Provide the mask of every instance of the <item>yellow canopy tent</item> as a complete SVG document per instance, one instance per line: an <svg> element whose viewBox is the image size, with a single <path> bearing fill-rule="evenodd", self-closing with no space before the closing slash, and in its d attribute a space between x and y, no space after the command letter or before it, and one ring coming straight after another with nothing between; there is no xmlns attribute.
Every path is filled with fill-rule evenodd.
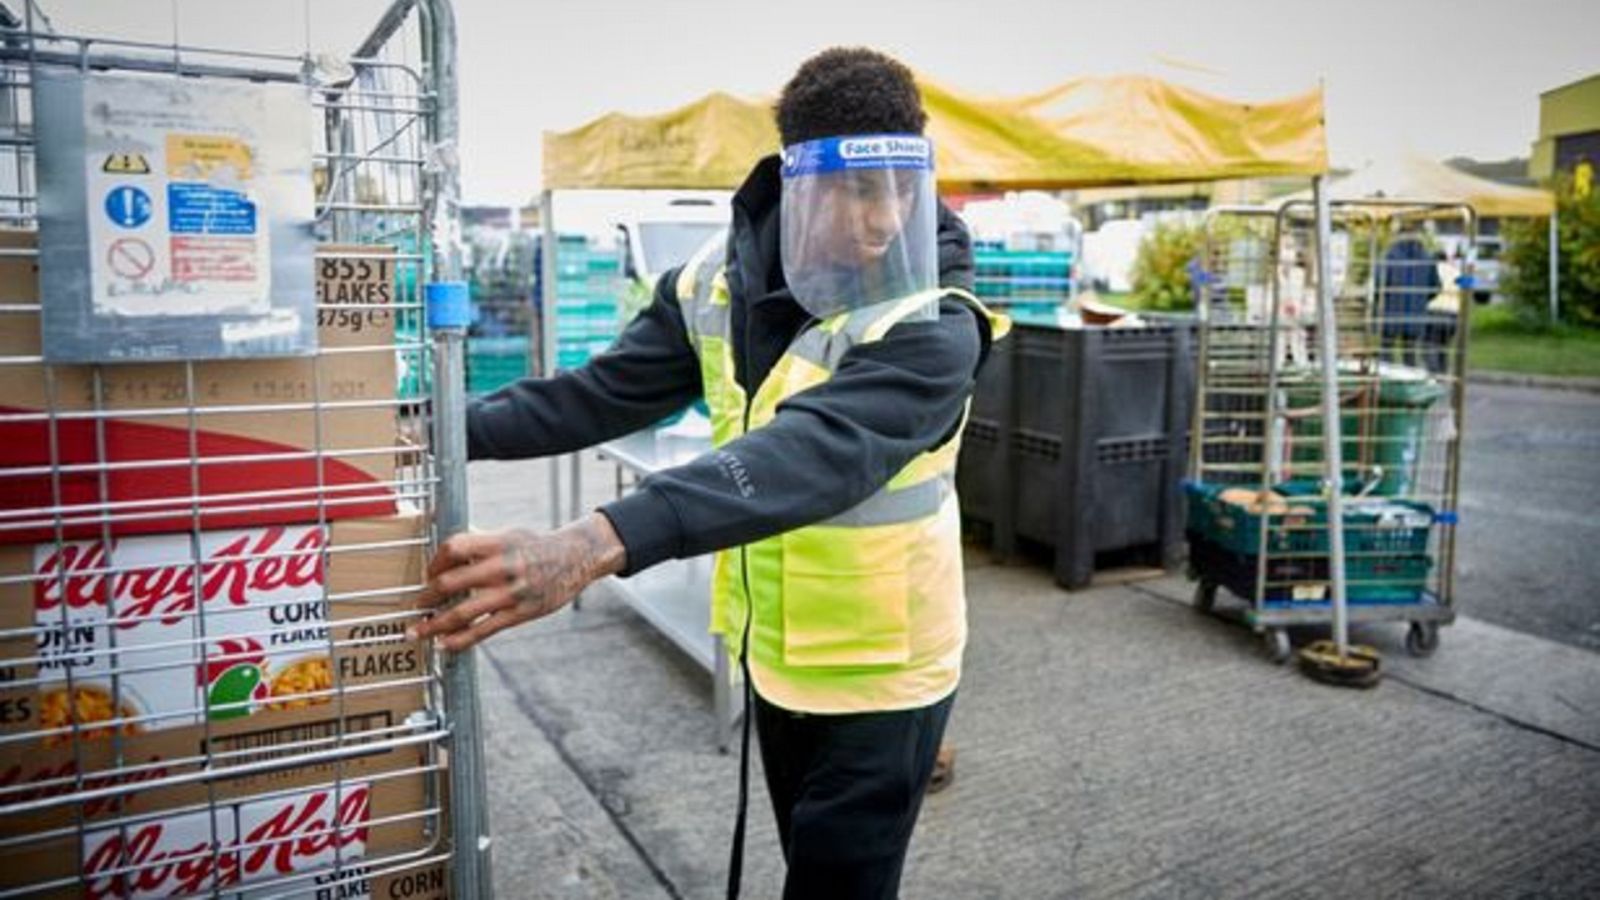
<svg viewBox="0 0 1600 900"><path fill-rule="evenodd" d="M1350 203L1373 199L1463 204L1470 205L1479 217L1547 217L1555 206L1550 191L1506 185L1464 173L1443 163L1413 156L1375 161L1343 178L1329 181L1328 192L1331 200ZM1310 201L1312 195L1307 191L1281 198L1278 202Z"/></svg>
<svg viewBox="0 0 1600 900"><path fill-rule="evenodd" d="M1222 99L1146 77L1077 78L1045 91L1013 99L965 95L924 78L917 79L931 120L926 131L937 147L936 171L943 191L1059 189L1292 175L1319 176L1327 170L1323 99L1320 89L1277 101L1251 104ZM552 192L571 189L736 189L757 160L780 149L770 101L743 100L719 91L659 116L631 116L612 113L569 132L544 134L542 216L546 247L556 244ZM555 354L555 253L546 253L544 259L543 371L551 371ZM551 465L552 525L560 521L560 475ZM578 490L571 491L571 516L578 515ZM571 484L578 484L577 455L572 456Z"/></svg>
<svg viewBox="0 0 1600 900"><path fill-rule="evenodd" d="M1321 90L1277 101L1254 104L1224 100L1148 77L1077 78L1036 94L1009 99L965 95L919 76L919 84L930 119L927 131L937 147L937 170L942 190L1023 189L1166 183L1276 175L1314 175L1327 170ZM544 189L736 188L756 160L779 149L769 103L714 93L681 108L652 117L610 114L569 132L544 134Z"/></svg>

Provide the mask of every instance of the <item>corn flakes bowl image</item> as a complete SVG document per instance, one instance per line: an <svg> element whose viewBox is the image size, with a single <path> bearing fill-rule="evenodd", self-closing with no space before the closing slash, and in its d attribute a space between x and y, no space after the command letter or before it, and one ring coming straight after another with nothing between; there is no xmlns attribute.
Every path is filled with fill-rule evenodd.
<svg viewBox="0 0 1600 900"><path fill-rule="evenodd" d="M268 678L269 694L267 709L298 709L328 703L331 698L326 692L332 690L333 684L331 657L323 655L300 658L272 671Z"/></svg>
<svg viewBox="0 0 1600 900"><path fill-rule="evenodd" d="M75 722L80 728L75 734L85 740L104 739L119 731L126 736L142 732L142 726L134 720L141 715L139 707L124 691L119 705L108 688L92 684L81 684L48 690L42 696L40 706L40 723L42 730L69 729ZM62 745L73 741L74 732L66 731L45 737L46 746Z"/></svg>

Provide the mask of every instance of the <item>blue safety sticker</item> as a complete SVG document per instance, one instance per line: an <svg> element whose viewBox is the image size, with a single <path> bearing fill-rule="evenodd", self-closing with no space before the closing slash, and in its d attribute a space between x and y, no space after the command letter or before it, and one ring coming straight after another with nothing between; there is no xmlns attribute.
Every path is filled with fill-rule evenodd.
<svg viewBox="0 0 1600 900"><path fill-rule="evenodd" d="M115 224L124 228L137 228L145 224L151 217L154 210L150 195L138 187L127 185L119 185L109 190L104 202L104 208L107 216Z"/></svg>
<svg viewBox="0 0 1600 900"><path fill-rule="evenodd" d="M856 169L890 169L933 170L934 154L931 141L919 135L882 134L819 139L791 145L782 151L782 177L791 178Z"/></svg>
<svg viewBox="0 0 1600 900"><path fill-rule="evenodd" d="M174 234L253 235L257 230L256 205L241 191L218 188L205 184L191 183L170 183L167 188L169 231Z"/></svg>

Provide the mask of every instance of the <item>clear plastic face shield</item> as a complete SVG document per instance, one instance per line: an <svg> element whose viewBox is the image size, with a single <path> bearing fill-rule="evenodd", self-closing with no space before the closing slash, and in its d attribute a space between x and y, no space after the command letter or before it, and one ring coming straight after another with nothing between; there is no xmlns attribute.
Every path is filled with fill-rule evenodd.
<svg viewBox="0 0 1600 900"><path fill-rule="evenodd" d="M919 135L862 135L814 140L789 146L782 152L781 257L786 282L800 305L819 318L932 289L938 285L937 215L932 143Z"/></svg>

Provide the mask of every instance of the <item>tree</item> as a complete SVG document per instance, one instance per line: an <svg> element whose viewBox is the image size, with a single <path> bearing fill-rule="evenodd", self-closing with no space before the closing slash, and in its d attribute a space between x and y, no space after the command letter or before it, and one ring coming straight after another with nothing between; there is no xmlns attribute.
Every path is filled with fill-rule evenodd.
<svg viewBox="0 0 1600 900"><path fill-rule="evenodd" d="M1200 256L1204 242L1204 230L1199 224L1176 221L1158 223L1140 243L1131 273L1132 291L1143 307L1158 310L1187 310L1193 307L1194 299L1189 268L1191 262Z"/></svg>
<svg viewBox="0 0 1600 900"><path fill-rule="evenodd" d="M1570 177L1561 176L1555 186L1559 233L1558 298L1562 321L1593 328L1600 327L1600 192L1592 191L1580 197ZM1548 315L1549 291L1549 228L1545 219L1507 221L1504 230L1506 240L1501 287L1526 319L1542 319Z"/></svg>

